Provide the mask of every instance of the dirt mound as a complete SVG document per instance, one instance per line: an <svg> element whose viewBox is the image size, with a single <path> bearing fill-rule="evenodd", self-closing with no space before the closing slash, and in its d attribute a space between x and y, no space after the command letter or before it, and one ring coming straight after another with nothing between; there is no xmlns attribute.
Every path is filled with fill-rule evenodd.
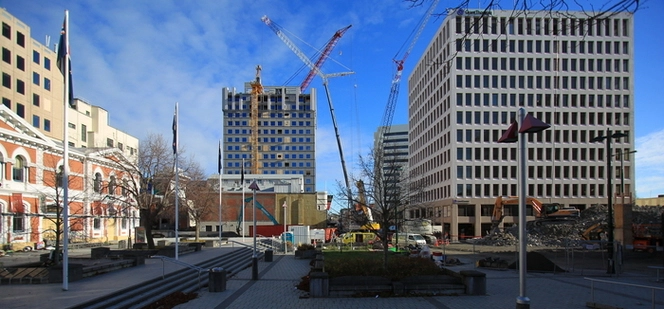
<svg viewBox="0 0 664 309"><path fill-rule="evenodd" d="M558 266L546 257L540 253L536 252L528 252L526 259L526 267L527 271L550 272L556 272L554 273L563 272L567 271ZM518 260L507 267L510 269L517 269L518 265Z"/></svg>

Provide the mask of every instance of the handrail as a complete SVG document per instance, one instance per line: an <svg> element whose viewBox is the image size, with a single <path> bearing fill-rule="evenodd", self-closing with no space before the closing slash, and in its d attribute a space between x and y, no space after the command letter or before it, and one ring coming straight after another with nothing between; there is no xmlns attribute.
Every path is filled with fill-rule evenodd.
<svg viewBox="0 0 664 309"><path fill-rule="evenodd" d="M159 255L154 255L150 257L152 258L156 258L161 259L162 263L162 280L166 279L165 278L165 265L164 261L168 261L172 263L192 269L198 271L198 285L199 291L201 288L201 273L206 270L206 269L180 261L170 257Z"/></svg>
<svg viewBox="0 0 664 309"><path fill-rule="evenodd" d="M610 284L629 286L641 288L651 289L651 308L655 309L655 290L664 290L664 288L660 287L651 286L636 284L621 282L613 281L584 277L584 279L591 281L591 301L594 302L594 282L600 282Z"/></svg>

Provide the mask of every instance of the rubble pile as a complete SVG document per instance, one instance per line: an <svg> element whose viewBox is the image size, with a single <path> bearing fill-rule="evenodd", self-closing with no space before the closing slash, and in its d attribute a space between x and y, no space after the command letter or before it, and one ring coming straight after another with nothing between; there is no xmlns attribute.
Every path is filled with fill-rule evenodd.
<svg viewBox="0 0 664 309"><path fill-rule="evenodd" d="M584 241L581 235L585 230L597 223L606 224L607 218L607 209L605 205L595 205L581 211L579 220L567 221L551 221L538 224L530 221L527 225L528 238L527 241L527 246L550 246L554 247L575 246ZM486 235L484 238L476 240L476 244L482 245L501 246L514 246L518 245L518 226L507 227L503 232Z"/></svg>
<svg viewBox="0 0 664 309"><path fill-rule="evenodd" d="M581 245L585 240L581 237L585 231L597 224L604 226L608 223L607 218L608 210L606 205L594 205L580 212L580 216L578 220L570 221L554 221L542 222L539 225L534 222L528 222L527 227L528 236L527 243L528 246L550 246L554 247L575 246ZM499 246L518 246L518 227L515 225L511 227L506 227L503 232L488 234L484 238L476 240L476 244L480 245ZM664 210L664 206L634 206L632 209L632 220L633 224L661 224L661 215Z"/></svg>
<svg viewBox="0 0 664 309"><path fill-rule="evenodd" d="M661 215L664 210L664 206L634 206L632 209L632 220L634 224L661 224Z"/></svg>

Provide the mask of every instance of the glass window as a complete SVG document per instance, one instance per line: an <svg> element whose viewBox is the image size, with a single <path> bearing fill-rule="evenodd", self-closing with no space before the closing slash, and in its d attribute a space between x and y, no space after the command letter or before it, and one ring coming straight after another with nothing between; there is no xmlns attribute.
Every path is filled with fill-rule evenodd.
<svg viewBox="0 0 664 309"><path fill-rule="evenodd" d="M14 163L12 167L12 179L15 181L23 182L24 180L25 160L22 156L19 156L15 157Z"/></svg>
<svg viewBox="0 0 664 309"><path fill-rule="evenodd" d="M11 51L3 47L2 50L2 60L7 63L10 64L11 64Z"/></svg>

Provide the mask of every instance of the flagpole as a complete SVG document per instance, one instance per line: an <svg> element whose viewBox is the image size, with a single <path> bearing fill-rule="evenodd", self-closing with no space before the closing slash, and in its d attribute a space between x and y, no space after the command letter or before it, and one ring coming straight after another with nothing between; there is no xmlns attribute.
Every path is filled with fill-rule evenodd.
<svg viewBox="0 0 664 309"><path fill-rule="evenodd" d="M222 182L222 162L221 143L221 139L219 142L218 169L219 177L219 234L220 244L221 246L222 234Z"/></svg>
<svg viewBox="0 0 664 309"><path fill-rule="evenodd" d="M177 131L178 123L178 104L177 101L175 106L174 121L174 126L173 124L174 132L174 141L173 146L175 162L175 259L178 260L179 258L179 236L178 232L179 226L179 186L178 155L178 129Z"/></svg>
<svg viewBox="0 0 664 309"><path fill-rule="evenodd" d="M244 232L245 209L245 200L244 179L244 158L242 159L241 178L241 183L240 183L242 191L242 197L241 206L242 204L241 215L242 219L241 226L242 240L244 244L245 239Z"/></svg>
<svg viewBox="0 0 664 309"><path fill-rule="evenodd" d="M63 27L64 43L65 54L63 78L64 80L64 87L63 106L64 110L63 139L63 177L62 181L63 189L63 261L62 259L63 266L62 270L63 282L62 290L67 291L69 290L68 283L69 279L68 272L68 247L69 237L68 233L69 227L69 213L68 190L69 159L68 130L68 110L70 105L69 80L70 63L69 58L69 17L68 10L65 10L65 19ZM57 256L54 260L58 260Z"/></svg>

